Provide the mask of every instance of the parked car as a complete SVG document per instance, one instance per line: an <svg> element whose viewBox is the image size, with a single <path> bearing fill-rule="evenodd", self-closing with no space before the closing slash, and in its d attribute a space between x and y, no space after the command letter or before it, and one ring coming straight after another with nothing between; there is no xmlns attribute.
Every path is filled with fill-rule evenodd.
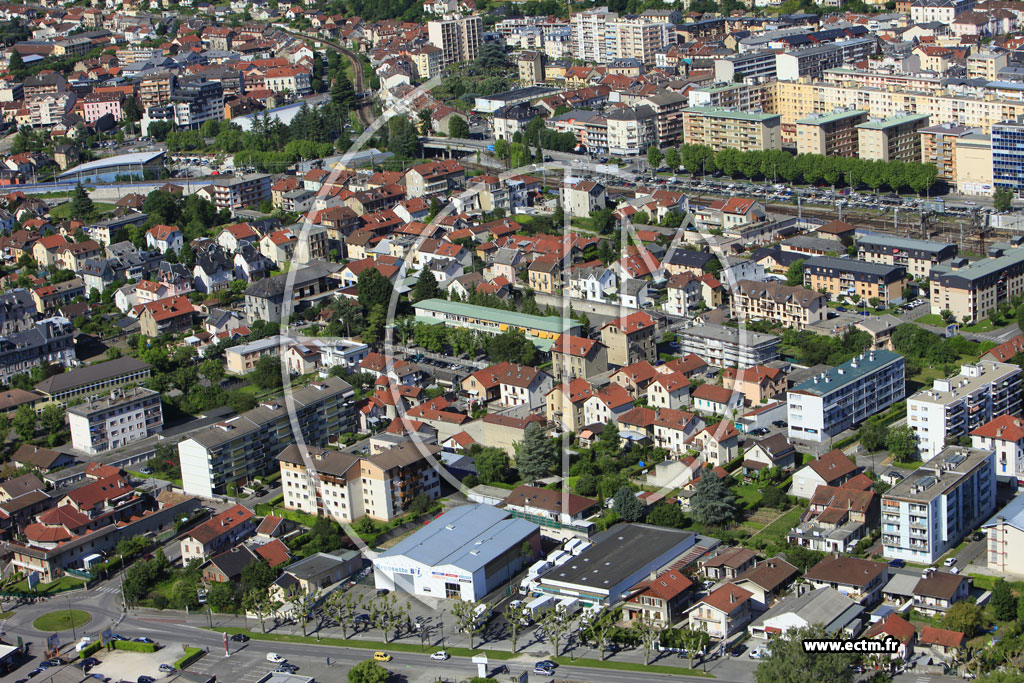
<svg viewBox="0 0 1024 683"><path fill-rule="evenodd" d="M137 677L137 683L155 683L155 679L153 677L145 675Z"/></svg>
<svg viewBox="0 0 1024 683"><path fill-rule="evenodd" d="M278 673L293 673L298 671L299 667L293 664L289 663L282 663L274 670Z"/></svg>
<svg viewBox="0 0 1024 683"><path fill-rule="evenodd" d="M132 639L132 642L143 643L149 643L151 644L156 642L148 637L137 637Z"/></svg>
<svg viewBox="0 0 1024 683"><path fill-rule="evenodd" d="M165 673L172 673L176 672L175 667L169 664L161 664L158 666L158 670Z"/></svg>
<svg viewBox="0 0 1024 683"><path fill-rule="evenodd" d="M533 674L541 676L554 677L554 670L552 669L540 667L534 667Z"/></svg>
<svg viewBox="0 0 1024 683"><path fill-rule="evenodd" d="M947 567L951 567L956 564L957 559L955 558L957 557L950 557L945 560L943 564Z"/></svg>
<svg viewBox="0 0 1024 683"><path fill-rule="evenodd" d="M788 426L787 422L783 420L777 420L772 422L772 425L778 428L784 428Z"/></svg>
<svg viewBox="0 0 1024 683"><path fill-rule="evenodd" d="M274 652L269 652L266 656L267 661L278 664L286 662L287 660L279 654Z"/></svg>
<svg viewBox="0 0 1024 683"><path fill-rule="evenodd" d="M893 559L888 562L888 566L895 568L902 568L906 566L905 560L899 559Z"/></svg>

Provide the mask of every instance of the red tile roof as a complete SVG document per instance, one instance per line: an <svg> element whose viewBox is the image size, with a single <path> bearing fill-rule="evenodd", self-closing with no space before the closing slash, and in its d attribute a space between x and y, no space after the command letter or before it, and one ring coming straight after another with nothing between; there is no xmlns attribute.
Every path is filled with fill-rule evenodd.
<svg viewBox="0 0 1024 683"><path fill-rule="evenodd" d="M731 614L743 606L743 604L753 596L753 593L731 583L727 583L699 601L727 614Z"/></svg>
<svg viewBox="0 0 1024 683"><path fill-rule="evenodd" d="M1024 421L1019 417L1004 415L994 419L972 431L970 435L1006 441L1016 442L1024 439Z"/></svg>

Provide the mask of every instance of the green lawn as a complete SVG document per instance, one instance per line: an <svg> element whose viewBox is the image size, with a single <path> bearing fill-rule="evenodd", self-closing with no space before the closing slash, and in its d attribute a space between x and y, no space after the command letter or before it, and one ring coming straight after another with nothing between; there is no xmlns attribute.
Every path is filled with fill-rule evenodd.
<svg viewBox="0 0 1024 683"><path fill-rule="evenodd" d="M72 204L68 202L51 209L50 214L53 219L59 219L78 218L71 215ZM114 204L99 202L94 202L95 210L100 213L105 213L115 208Z"/></svg>
<svg viewBox="0 0 1024 683"><path fill-rule="evenodd" d="M523 214L525 215L516 215L512 217L514 221L522 225L528 225L533 222L533 216Z"/></svg>
<svg viewBox="0 0 1024 683"><path fill-rule="evenodd" d="M56 610L42 615L33 621L33 627L39 631L50 632L69 630L73 628L78 628L90 622L92 617L88 612L81 610Z"/></svg>
<svg viewBox="0 0 1024 683"><path fill-rule="evenodd" d="M73 588L79 588L85 585L83 580L69 576L64 576L56 581L46 584L41 583L37 584L34 591L29 587L26 578L12 585L4 589L12 592L33 593L40 595L45 595L63 591Z"/></svg>
<svg viewBox="0 0 1024 683"><path fill-rule="evenodd" d="M740 501L748 508L752 507L761 501L762 495L756 484L743 484L732 487L732 490Z"/></svg>
<svg viewBox="0 0 1024 683"><path fill-rule="evenodd" d="M716 678L712 674L696 669L658 664L645 665L638 663L620 661L587 659L578 658L573 660L569 657L560 656L553 658L558 664L585 667L624 671L635 671L647 673L657 673L682 676Z"/></svg>
<svg viewBox="0 0 1024 683"><path fill-rule="evenodd" d="M780 541L784 539L789 531L798 524L803 513L803 508L797 506L787 511L780 517L757 533L755 536L760 537L773 537Z"/></svg>
<svg viewBox="0 0 1024 683"><path fill-rule="evenodd" d="M940 315L936 314L926 314L915 319L914 322L921 324L941 327L945 327L946 323Z"/></svg>
<svg viewBox="0 0 1024 683"><path fill-rule="evenodd" d="M973 579L973 585L977 588L988 591L992 590L995 582L999 577L987 575L975 574L968 575ZM1024 592L1024 581L1010 581L1009 583L1012 589L1018 593Z"/></svg>
<svg viewBox="0 0 1024 683"><path fill-rule="evenodd" d="M971 325L961 327L959 330L974 333L982 333L992 331L999 328L993 324L991 320L987 318L979 322Z"/></svg>
<svg viewBox="0 0 1024 683"><path fill-rule="evenodd" d="M896 462L892 462L892 465L898 468L908 470L915 470L921 467L925 462L918 460L902 463Z"/></svg>

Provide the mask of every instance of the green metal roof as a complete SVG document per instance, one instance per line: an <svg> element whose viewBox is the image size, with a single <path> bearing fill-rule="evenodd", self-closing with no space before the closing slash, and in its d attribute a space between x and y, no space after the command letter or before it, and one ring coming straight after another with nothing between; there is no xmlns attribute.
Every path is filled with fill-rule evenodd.
<svg viewBox="0 0 1024 683"><path fill-rule="evenodd" d="M815 383L814 378L805 381L793 387L791 391L796 391L819 395L831 393L844 386L874 372L898 359L903 359L900 355L887 350L876 350L825 371L828 381L820 380Z"/></svg>
<svg viewBox="0 0 1024 683"><path fill-rule="evenodd" d="M703 106L693 107L682 110L686 113L692 113L712 117L751 121L760 121L779 120L781 115L775 114L752 112L745 112L721 107Z"/></svg>
<svg viewBox="0 0 1024 683"><path fill-rule="evenodd" d="M867 114L867 110L852 110L848 111L840 111L815 115L797 120L796 124L801 124L820 125L842 120Z"/></svg>
<svg viewBox="0 0 1024 683"><path fill-rule="evenodd" d="M874 130L882 130L908 123L930 118L928 114L906 114L908 115L896 116L881 120L865 122L856 126L856 128Z"/></svg>
<svg viewBox="0 0 1024 683"><path fill-rule="evenodd" d="M567 333L579 328L580 324L569 317L561 317L557 315L530 315L512 310L504 310L454 301L446 301L442 299L427 299L414 305L418 318L426 318L424 322L439 322L421 313L426 310L453 315L481 318L491 322L518 328L527 328L555 334Z"/></svg>

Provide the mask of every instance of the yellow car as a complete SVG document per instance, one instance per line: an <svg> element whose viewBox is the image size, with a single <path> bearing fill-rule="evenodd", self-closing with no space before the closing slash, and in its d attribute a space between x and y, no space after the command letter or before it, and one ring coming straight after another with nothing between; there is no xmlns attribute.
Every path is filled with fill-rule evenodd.
<svg viewBox="0 0 1024 683"><path fill-rule="evenodd" d="M388 662L392 660L392 656L385 652L379 651L374 653L373 658L375 661L384 662Z"/></svg>

